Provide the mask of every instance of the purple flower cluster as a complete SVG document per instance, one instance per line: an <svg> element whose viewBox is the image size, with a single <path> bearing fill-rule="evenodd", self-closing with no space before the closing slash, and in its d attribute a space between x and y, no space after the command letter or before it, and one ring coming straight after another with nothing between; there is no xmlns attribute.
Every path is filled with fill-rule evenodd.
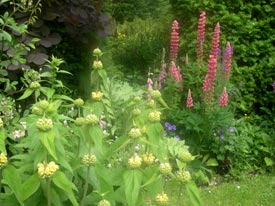
<svg viewBox="0 0 275 206"><path fill-rule="evenodd" d="M171 137L173 137L179 140L180 139L179 134L178 136L175 132L177 128L176 125L174 125L168 122L165 122L164 125L165 129L164 127L164 136Z"/></svg>
<svg viewBox="0 0 275 206"><path fill-rule="evenodd" d="M165 125L165 128L169 131L176 131L176 125L173 125L168 122L165 122L164 127Z"/></svg>

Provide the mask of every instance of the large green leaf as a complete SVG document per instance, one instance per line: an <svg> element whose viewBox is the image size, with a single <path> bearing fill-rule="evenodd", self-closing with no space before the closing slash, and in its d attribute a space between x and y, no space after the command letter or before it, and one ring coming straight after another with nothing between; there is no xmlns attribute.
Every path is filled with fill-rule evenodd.
<svg viewBox="0 0 275 206"><path fill-rule="evenodd" d="M135 206L137 202L139 195L142 179L142 173L138 170L128 170L124 172L123 177L123 181L125 190L126 200L128 204L128 206Z"/></svg>
<svg viewBox="0 0 275 206"><path fill-rule="evenodd" d="M76 187L69 181L65 175L65 174L60 171L57 171L52 180L55 185L67 193L68 197L74 206L78 206L80 204L78 204L74 194L73 191L74 188L76 191Z"/></svg>
<svg viewBox="0 0 275 206"><path fill-rule="evenodd" d="M56 160L57 160L56 149L55 151L55 146L54 142L55 136L54 132L50 131L48 132L39 132L39 137L42 143L45 147L51 156Z"/></svg>
<svg viewBox="0 0 275 206"><path fill-rule="evenodd" d="M19 202L21 206L24 206L23 199L24 201L22 190L23 189L21 183L21 179L19 174L17 170L14 166L10 165L8 165L8 166L4 168L3 173L3 178L5 182L13 192L15 194L16 198Z"/></svg>
<svg viewBox="0 0 275 206"><path fill-rule="evenodd" d="M23 190L22 191L22 197L24 201L30 197L32 195L39 189L40 185L40 179L37 173L34 174L25 181L22 186Z"/></svg>
<svg viewBox="0 0 275 206"><path fill-rule="evenodd" d="M89 128L89 133L90 137L88 137L92 139L94 144L95 144L96 149L102 154L103 152L102 143L103 137L103 133L101 128L98 125L94 126L93 126Z"/></svg>

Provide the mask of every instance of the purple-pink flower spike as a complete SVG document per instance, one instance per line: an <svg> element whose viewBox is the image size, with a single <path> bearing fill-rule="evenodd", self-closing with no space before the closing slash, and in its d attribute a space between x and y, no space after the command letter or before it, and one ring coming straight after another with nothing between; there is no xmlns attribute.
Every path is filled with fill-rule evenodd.
<svg viewBox="0 0 275 206"><path fill-rule="evenodd" d="M218 56L219 47L220 37L220 26L218 22L215 27L212 40L212 44L211 51L209 56L208 65L208 69L207 73L203 82L203 91L206 92L213 92L216 78L216 72Z"/></svg>
<svg viewBox="0 0 275 206"><path fill-rule="evenodd" d="M197 43L196 47L197 51L197 58L199 65L201 65L203 61L203 45L205 37L205 28L206 14L203 10L200 14L199 18L198 27L197 36L197 40L196 44Z"/></svg>
<svg viewBox="0 0 275 206"><path fill-rule="evenodd" d="M165 63L163 63L161 68L161 72L158 80L158 88L161 89L162 88L162 84L165 83L167 74L166 70L167 64Z"/></svg>
<svg viewBox="0 0 275 206"><path fill-rule="evenodd" d="M229 42L227 42L223 57L222 67L223 69L223 77L225 80L229 80L231 67L232 53L232 48Z"/></svg>
<svg viewBox="0 0 275 206"><path fill-rule="evenodd" d="M172 61L170 66L169 73L172 78L174 78L175 82L178 82L182 80L182 76L180 72L180 68L176 66L175 62L173 61Z"/></svg>
<svg viewBox="0 0 275 206"><path fill-rule="evenodd" d="M228 94L226 90L226 87L224 87L223 91L219 99L219 106L223 107L227 106L228 100Z"/></svg>
<svg viewBox="0 0 275 206"><path fill-rule="evenodd" d="M170 61L176 61L178 53L179 45L179 34L178 29L179 31L179 25L177 21L175 20L174 20L172 25L172 29L170 43L170 51L169 53Z"/></svg>
<svg viewBox="0 0 275 206"><path fill-rule="evenodd" d="M193 100L191 92L191 89L188 89L187 101L186 102L186 107L189 108L193 107Z"/></svg>

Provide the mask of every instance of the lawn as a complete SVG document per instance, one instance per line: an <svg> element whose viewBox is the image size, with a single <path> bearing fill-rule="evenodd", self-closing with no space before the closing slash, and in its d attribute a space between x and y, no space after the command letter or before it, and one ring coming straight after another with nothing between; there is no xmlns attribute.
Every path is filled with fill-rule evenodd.
<svg viewBox="0 0 275 206"><path fill-rule="evenodd" d="M199 188L201 198L204 206L220 206L218 205L227 206L275 206L275 176L269 175L259 175L261 176L246 177L239 181L235 181L225 182L218 184L214 184L213 186L203 187ZM169 202L171 206L192 206L191 202L183 191L177 203L173 202ZM177 195L179 192L174 189L170 189L169 194L173 196ZM168 184L168 188L172 188L172 184Z"/></svg>

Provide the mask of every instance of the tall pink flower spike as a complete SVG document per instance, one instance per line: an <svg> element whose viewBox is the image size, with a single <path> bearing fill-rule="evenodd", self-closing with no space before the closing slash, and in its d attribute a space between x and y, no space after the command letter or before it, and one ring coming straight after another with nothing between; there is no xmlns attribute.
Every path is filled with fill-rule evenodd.
<svg viewBox="0 0 275 206"><path fill-rule="evenodd" d="M196 47L197 51L197 59L200 66L202 65L203 61L203 47L205 36L205 26L206 18L206 14L203 10L200 14L199 18L197 34L197 43Z"/></svg>
<svg viewBox="0 0 275 206"><path fill-rule="evenodd" d="M186 107L189 108L193 107L193 100L192 96L191 91L192 90L188 89L187 99L186 103Z"/></svg>
<svg viewBox="0 0 275 206"><path fill-rule="evenodd" d="M228 94L225 86L223 90L223 91L219 99L219 106L223 107L227 106L228 102Z"/></svg>
<svg viewBox="0 0 275 206"><path fill-rule="evenodd" d="M219 23L217 23L215 28L212 40L212 44L211 51L209 56L208 65L208 69L207 73L203 82L203 91L205 92L209 92L214 90L214 86L216 78L216 71L218 56L219 47L220 37L220 27Z"/></svg>
<svg viewBox="0 0 275 206"><path fill-rule="evenodd" d="M223 77L225 80L229 80L231 67L232 53L232 48L229 42L227 42L223 57L222 67L223 69Z"/></svg>
<svg viewBox="0 0 275 206"><path fill-rule="evenodd" d="M170 61L176 61L178 53L179 47L179 34L178 29L179 31L179 25L177 21L175 19L172 24L172 29L170 43L170 51L169 53Z"/></svg>
<svg viewBox="0 0 275 206"><path fill-rule="evenodd" d="M174 78L175 82L178 82L182 80L182 76L180 72L180 68L176 66L175 62L173 61L172 61L170 66L169 73L172 78Z"/></svg>

